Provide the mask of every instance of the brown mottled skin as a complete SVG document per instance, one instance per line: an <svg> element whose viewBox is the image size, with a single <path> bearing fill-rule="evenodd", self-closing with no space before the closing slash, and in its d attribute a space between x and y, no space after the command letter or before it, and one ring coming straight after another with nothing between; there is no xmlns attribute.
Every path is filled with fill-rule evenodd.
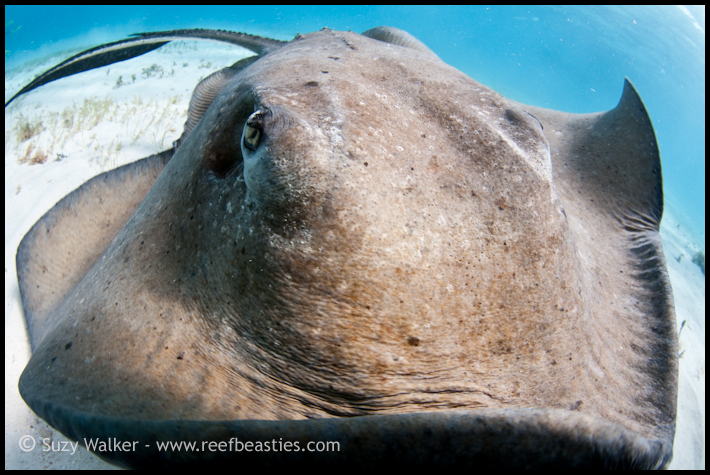
<svg viewBox="0 0 710 475"><path fill-rule="evenodd" d="M77 271L74 256L42 249L61 246L45 228L25 238L21 282L42 301L44 286L66 274L77 276L34 316L34 354L20 381L21 394L36 412L46 401L70 413L57 423L66 431L73 410L90 417L152 421L196 421L289 420L465 410L502 409L489 417L493 428L517 409L540 408L546 433L560 431L571 439L589 431L600 440L610 431L652 446L651 465L669 462L675 419L676 353L672 299L658 234L662 203L659 159L651 124L630 83L619 106L608 113L573 115L515 104L439 60L433 53L349 33L325 30L298 38L237 72L227 83L173 156L122 229L107 232L99 222L81 237L95 243L94 256ZM130 168L125 181L106 190L134 186ZM254 143L243 144L243 130L255 133Z"/></svg>

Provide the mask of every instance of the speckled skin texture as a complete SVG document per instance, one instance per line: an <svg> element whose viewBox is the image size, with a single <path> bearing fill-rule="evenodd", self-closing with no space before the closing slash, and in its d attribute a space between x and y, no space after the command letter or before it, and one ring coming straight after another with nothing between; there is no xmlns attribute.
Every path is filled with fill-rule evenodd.
<svg viewBox="0 0 710 475"><path fill-rule="evenodd" d="M490 439L493 446L508 442L522 454L519 465L528 466L530 423L543 427L552 442L591 432L614 457L637 443L647 448L651 465L669 460L675 413L675 342L672 301L658 236L660 175L655 139L643 106L630 85L619 107L610 113L575 116L530 108L507 100L425 52L349 33L326 30L301 37L236 73L184 141L139 206L99 259L77 270L74 255L44 250L56 245L47 220L29 234L18 253L18 269L27 269L19 281L40 290L67 274L78 277L27 319L41 328L33 337L34 354L20 381L20 392L33 409L75 438L85 437L100 419L130 434L131 422L281 420L432 412L432 424L453 409L471 411L457 431L483 431L475 409L542 408L542 412L521 412L524 424L511 424L519 412L479 412L494 427L519 427L508 436ZM100 221L83 233L89 243L106 243L106 226ZM132 189L138 175L130 165L110 191ZM424 417L404 434L418 444L428 420ZM243 144L244 125L259 132L252 148ZM50 223L61 222L62 213L82 213L66 203ZM375 446L387 438L368 428ZM615 131L630 122L623 140ZM469 463L484 452L472 450Z"/></svg>

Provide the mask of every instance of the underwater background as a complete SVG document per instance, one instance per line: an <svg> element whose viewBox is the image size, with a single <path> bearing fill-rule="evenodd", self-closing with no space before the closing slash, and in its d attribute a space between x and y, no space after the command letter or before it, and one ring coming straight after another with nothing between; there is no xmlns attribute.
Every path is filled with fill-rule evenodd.
<svg viewBox="0 0 710 475"><path fill-rule="evenodd" d="M34 75L85 49L123 39L134 33L189 28L225 29L285 40L326 27L361 32L380 25L394 26L415 35L447 63L508 98L531 105L575 113L601 112L615 107L621 96L625 76L637 89L651 116L661 151L666 213L661 232L675 299L681 350L679 389L679 413L672 468L704 468L704 381L705 377L704 276L691 261L705 251L705 8L676 6L588 7L416 7L394 6L354 7L190 6L121 6L5 6L5 100L9 99ZM17 242L38 216L22 215L25 221L12 236L7 227L19 223L22 212L11 200L28 199L36 190L23 181L22 194L8 168L28 170L43 179L36 167L21 163L8 151L9 117L6 112L6 468L29 468L17 447L17 439L25 428L8 400L11 395L25 411L29 411L17 394L17 377L24 364L11 345L26 331L22 325L10 332L10 311L22 312L7 302L19 298L16 281L12 283ZM213 70L235 62L246 51L233 46L219 46L236 54L226 54L222 65L212 64ZM52 204L88 177L75 176L76 183L46 199ZM185 87L185 102L198 78L178 77ZM39 458L42 468L59 468L59 458ZM88 468L78 457L68 457L69 466ZM170 147L170 137L163 134L160 138L161 150ZM42 436L47 430L41 421L30 420ZM185 119L180 115L175 133L178 137ZM39 96L45 86L27 95ZM124 143L122 154L131 149ZM137 155L141 158L158 150Z"/></svg>

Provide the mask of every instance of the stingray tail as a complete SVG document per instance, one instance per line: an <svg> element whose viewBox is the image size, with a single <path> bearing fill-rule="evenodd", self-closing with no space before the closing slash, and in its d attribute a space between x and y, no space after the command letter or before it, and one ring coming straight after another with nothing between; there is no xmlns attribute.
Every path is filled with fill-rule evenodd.
<svg viewBox="0 0 710 475"><path fill-rule="evenodd" d="M187 39L219 41L247 48L260 56L267 54L281 47L286 42L248 34L217 30L195 29L184 29L161 32L143 33L135 34L133 38L102 45L84 51L62 62L39 76L13 96L10 100L5 103L5 108L21 95L48 83L59 79L104 66L131 59L157 49L171 41Z"/></svg>

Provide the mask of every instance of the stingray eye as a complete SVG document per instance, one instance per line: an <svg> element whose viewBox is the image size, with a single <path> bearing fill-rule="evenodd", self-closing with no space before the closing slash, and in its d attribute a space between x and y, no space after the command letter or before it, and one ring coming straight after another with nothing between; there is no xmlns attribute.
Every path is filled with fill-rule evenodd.
<svg viewBox="0 0 710 475"><path fill-rule="evenodd" d="M245 147L253 151L255 151L259 144L261 137L261 131L258 129L247 124L246 124L244 129L243 138L243 142Z"/></svg>
<svg viewBox="0 0 710 475"><path fill-rule="evenodd" d="M262 137L263 123L262 119L267 111L263 110L258 110L250 115L250 116L247 120L244 128L242 140L244 147L252 151L256 151L260 143Z"/></svg>

